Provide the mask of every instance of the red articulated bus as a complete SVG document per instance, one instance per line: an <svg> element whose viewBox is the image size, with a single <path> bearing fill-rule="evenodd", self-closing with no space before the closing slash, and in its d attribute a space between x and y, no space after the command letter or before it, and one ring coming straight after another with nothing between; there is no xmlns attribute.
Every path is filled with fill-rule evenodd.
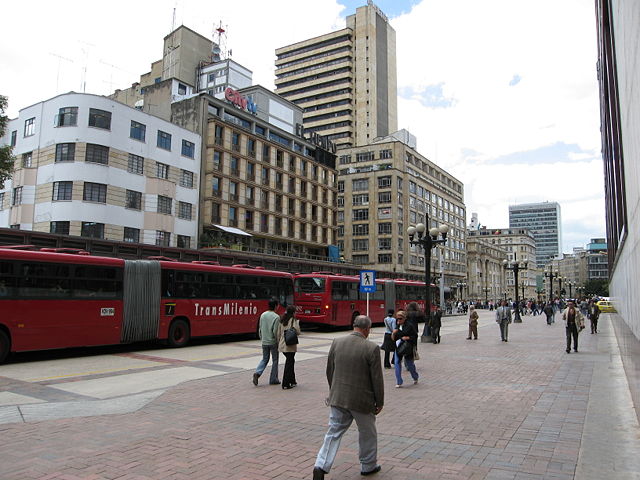
<svg viewBox="0 0 640 480"><path fill-rule="evenodd" d="M110 345L162 339L172 347L184 347L192 337L246 333L257 333L259 316L267 309L269 300L275 298L283 307L293 302L293 278L291 274L250 267L246 265L222 266L208 262L179 262L160 259L128 260L87 255L81 252L71 253L0 248L0 362L4 361L10 352L54 349L84 346Z"/></svg>
<svg viewBox="0 0 640 480"><path fill-rule="evenodd" d="M315 272L308 274L294 274L294 301L297 311L296 315L302 324L308 324L336 326L351 326L356 316L367 312L367 294L359 291L359 277L335 274L331 272ZM400 279L376 279L376 292L369 294L369 315L373 323L382 323L389 309L405 309L408 303L415 302L423 309L425 304L425 282Z"/></svg>

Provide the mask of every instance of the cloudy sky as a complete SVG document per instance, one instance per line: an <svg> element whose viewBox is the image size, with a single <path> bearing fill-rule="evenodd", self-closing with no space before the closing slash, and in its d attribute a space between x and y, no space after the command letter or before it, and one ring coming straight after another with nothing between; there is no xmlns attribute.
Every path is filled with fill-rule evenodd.
<svg viewBox="0 0 640 480"><path fill-rule="evenodd" d="M546 201L561 203L564 253L585 245L592 238L605 236L603 172L600 150L596 31L593 0L383 0L375 2L389 17L397 37L399 127L409 129L418 139L418 151L463 181L469 221L475 211L481 224L493 228L508 227L508 205ZM34 0L30 2L8 2L3 7L3 40L0 44L1 94L9 97L8 116L15 117L20 109L68 90L108 95L116 88L126 88L162 56L162 38L181 23L208 37L220 23L225 27L234 59L254 72L254 83L273 89L275 48L344 27L346 18L367 0L233 0L150 0L97 2Z"/></svg>

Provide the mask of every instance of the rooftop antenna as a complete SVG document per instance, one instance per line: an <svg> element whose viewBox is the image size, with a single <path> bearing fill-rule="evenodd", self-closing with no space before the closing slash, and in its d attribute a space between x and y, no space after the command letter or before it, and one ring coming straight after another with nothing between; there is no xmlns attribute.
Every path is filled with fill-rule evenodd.
<svg viewBox="0 0 640 480"><path fill-rule="evenodd" d="M175 28L176 12L176 7L174 6L173 10L172 21L171 28L171 32L173 32Z"/></svg>
<svg viewBox="0 0 640 480"><path fill-rule="evenodd" d="M212 61L217 62L223 59L230 57L230 52L226 52L226 43L227 39L226 34L226 25L224 28L220 20L218 28L214 28L213 34L214 42L212 53Z"/></svg>
<svg viewBox="0 0 640 480"><path fill-rule="evenodd" d="M81 84L82 92L86 94L86 82L88 66L89 47L95 47L95 45L82 41L78 41L88 47L86 49L82 47L80 48L84 54L84 63L82 76L81 80Z"/></svg>
<svg viewBox="0 0 640 480"><path fill-rule="evenodd" d="M75 63L72 59L67 58L55 53L50 52L50 55L54 56L58 58L58 64L56 82L56 95L59 91L59 81L61 65L61 61L63 60L67 61L71 63Z"/></svg>

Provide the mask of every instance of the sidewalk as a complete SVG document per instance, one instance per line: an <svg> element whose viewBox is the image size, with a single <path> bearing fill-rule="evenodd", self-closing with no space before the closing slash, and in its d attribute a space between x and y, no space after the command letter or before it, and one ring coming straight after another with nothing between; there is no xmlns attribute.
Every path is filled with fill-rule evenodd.
<svg viewBox="0 0 640 480"><path fill-rule="evenodd" d="M479 341L466 341L467 317L445 317L441 344L420 344L421 359L417 362L420 384L396 390L392 370L385 370L386 404L378 418L379 462L383 468L375 479L569 480L640 479L640 432L624 376L609 315L602 314L599 334L580 333L580 353L567 355L564 350L564 328L561 321L548 327L543 317L524 316L524 323L510 325L509 343L502 343L491 312L480 311ZM296 370L299 386L291 391L261 383L256 389L250 380L259 355L243 360L243 370L231 370L226 359L190 363L190 368L217 370L217 375L183 383L155 396L131 413L0 424L0 480L54 479L190 480L218 480L309 479L327 424L325 358L332 337L348 334L342 331L328 336L307 332L302 337ZM344 438L335 465L326 480L361 478L357 457L357 430L354 426ZM381 344L383 329L376 329L371 339Z"/></svg>

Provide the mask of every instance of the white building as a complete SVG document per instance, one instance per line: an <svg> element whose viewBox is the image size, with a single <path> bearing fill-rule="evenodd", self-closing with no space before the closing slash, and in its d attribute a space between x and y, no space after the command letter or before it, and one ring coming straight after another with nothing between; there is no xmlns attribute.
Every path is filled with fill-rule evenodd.
<svg viewBox="0 0 640 480"><path fill-rule="evenodd" d="M18 118L10 120L3 142L12 144L17 160L14 175L0 192L0 226L166 246L197 247L198 217L198 192L201 157L201 139L199 135L106 97L72 92L55 97L20 110Z"/></svg>

